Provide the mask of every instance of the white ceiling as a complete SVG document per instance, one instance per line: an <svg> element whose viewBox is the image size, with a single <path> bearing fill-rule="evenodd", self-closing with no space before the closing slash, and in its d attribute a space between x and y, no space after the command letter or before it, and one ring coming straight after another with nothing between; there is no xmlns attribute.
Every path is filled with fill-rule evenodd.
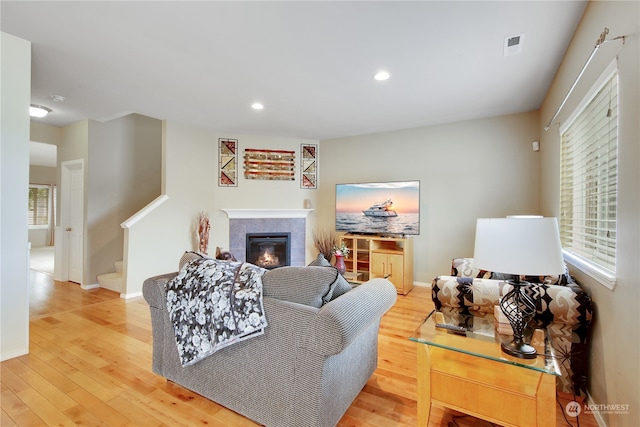
<svg viewBox="0 0 640 427"><path fill-rule="evenodd" d="M395 1L315 2L111 1L16 1L1 1L1 30L32 42L32 103L48 106L54 112L38 122L60 126L86 118L103 121L133 112L225 133L320 139L376 132L529 111L539 109L586 5L586 1ZM504 38L524 33L522 54L504 57ZM386 82L376 82L371 76L382 68L392 75ZM250 105L257 100L266 105L263 111L251 110ZM53 102L51 95L64 95L64 103Z"/></svg>

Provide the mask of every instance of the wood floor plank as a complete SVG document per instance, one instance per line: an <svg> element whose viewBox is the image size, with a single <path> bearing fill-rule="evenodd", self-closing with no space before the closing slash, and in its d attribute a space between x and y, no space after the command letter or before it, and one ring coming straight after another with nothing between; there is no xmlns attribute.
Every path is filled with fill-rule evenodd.
<svg viewBox="0 0 640 427"><path fill-rule="evenodd" d="M101 371L97 369L93 370L78 371L68 376L69 378L75 382L81 387L88 391L102 401L107 401L112 399L119 395L122 390L114 380L106 375L101 375Z"/></svg>
<svg viewBox="0 0 640 427"><path fill-rule="evenodd" d="M129 420L128 422L135 426L157 427L162 426L163 421L153 416L131 401L121 396L116 397L107 403L117 412Z"/></svg>
<svg viewBox="0 0 640 427"><path fill-rule="evenodd" d="M80 405L76 405L69 409L64 412L67 418L73 423L77 426L106 427L111 427L105 421L100 419L93 413Z"/></svg>
<svg viewBox="0 0 640 427"><path fill-rule="evenodd" d="M83 291L78 285L39 278L36 285L42 287L33 303L30 325L30 354L2 362L0 369L0 425L24 427L58 425L162 427L168 426L255 427L256 423L234 412L158 376L151 372L152 338L149 307L142 297L124 301L117 293L101 290ZM378 368L339 422L338 427L415 427L417 423L417 369L416 344L408 339L433 307L429 288L415 287L407 296L399 296L395 306L382 318L379 335L379 355ZM445 427L452 418L460 414L433 404L429 427ZM455 419L460 427L487 427L488 423L471 417ZM580 417L580 427L597 427L593 417ZM557 426L567 425L562 416L562 409L558 406Z"/></svg>
<svg viewBox="0 0 640 427"><path fill-rule="evenodd" d="M35 426L46 425L44 421L33 412L30 407L9 389L3 389L0 396L0 405L2 409L2 419L0 425L4 426Z"/></svg>
<svg viewBox="0 0 640 427"><path fill-rule="evenodd" d="M32 352L28 355L24 356L19 359L21 363L25 364L30 369L39 374L43 379L52 384L55 384L58 389L65 393L67 393L77 388L77 385L68 379L67 375L59 371L50 363L44 361Z"/></svg>
<svg viewBox="0 0 640 427"><path fill-rule="evenodd" d="M40 395L52 404L62 412L75 406L76 402L69 398L65 392L59 388L57 382L52 382L38 373L22 361L26 359L26 355L15 360L21 362L14 367L20 367L19 371L14 371L32 388L36 389Z"/></svg>
<svg viewBox="0 0 640 427"><path fill-rule="evenodd" d="M97 418L101 420L109 426L118 426L123 425L131 421L125 415L120 413L111 406L107 402L100 399L86 389L80 387L69 394L71 398L72 398L77 402L88 412L92 414Z"/></svg>
<svg viewBox="0 0 640 427"><path fill-rule="evenodd" d="M52 403L50 402L34 388L30 388L17 393L17 396L34 412L38 415L46 425L67 426L71 427L75 425L65 414Z"/></svg>

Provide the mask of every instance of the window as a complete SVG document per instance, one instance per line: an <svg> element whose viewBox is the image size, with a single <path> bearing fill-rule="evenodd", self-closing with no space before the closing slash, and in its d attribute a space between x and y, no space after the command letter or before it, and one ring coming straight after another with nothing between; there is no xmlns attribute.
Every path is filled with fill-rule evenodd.
<svg viewBox="0 0 640 427"><path fill-rule="evenodd" d="M568 260L585 272L612 289L615 284L616 258L617 154L618 80L617 70L614 63L604 74L566 124L560 129L561 137L560 231L562 244Z"/></svg>
<svg viewBox="0 0 640 427"><path fill-rule="evenodd" d="M47 185L30 184L29 189L28 212L28 226L48 226L49 222L50 202L50 193L51 187Z"/></svg>

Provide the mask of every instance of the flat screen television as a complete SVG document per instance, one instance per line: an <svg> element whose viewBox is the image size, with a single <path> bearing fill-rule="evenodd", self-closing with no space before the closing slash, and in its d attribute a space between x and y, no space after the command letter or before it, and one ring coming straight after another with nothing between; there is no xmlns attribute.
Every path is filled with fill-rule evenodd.
<svg viewBox="0 0 640 427"><path fill-rule="evenodd" d="M336 184L336 231L342 231L357 234L400 235L418 235L420 231L420 180L408 181L353 183Z"/></svg>

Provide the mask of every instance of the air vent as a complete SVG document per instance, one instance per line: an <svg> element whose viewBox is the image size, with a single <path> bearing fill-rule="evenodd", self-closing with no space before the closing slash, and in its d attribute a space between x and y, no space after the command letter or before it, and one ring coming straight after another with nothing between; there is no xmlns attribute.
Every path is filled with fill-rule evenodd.
<svg viewBox="0 0 640 427"><path fill-rule="evenodd" d="M522 51L525 33L517 35L512 36L504 38L504 56L510 56L522 53Z"/></svg>

